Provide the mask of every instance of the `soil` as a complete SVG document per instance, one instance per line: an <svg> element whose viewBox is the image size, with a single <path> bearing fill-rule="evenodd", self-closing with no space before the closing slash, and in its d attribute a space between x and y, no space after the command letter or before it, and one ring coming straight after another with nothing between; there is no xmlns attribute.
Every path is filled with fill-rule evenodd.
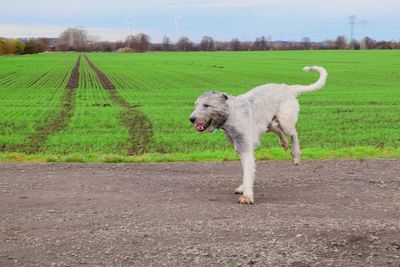
<svg viewBox="0 0 400 267"><path fill-rule="evenodd" d="M76 89L79 85L79 75L80 63L81 55L79 55L77 60L71 73L71 75L66 87L66 89Z"/></svg>
<svg viewBox="0 0 400 267"><path fill-rule="evenodd" d="M239 162L212 163L113 164L0 163L0 266L248 266L400 266L400 159L386 160L304 161L297 167L286 161L258 162L255 186L255 205L236 205L238 196L233 194L234 188L239 185L241 170Z"/></svg>
<svg viewBox="0 0 400 267"><path fill-rule="evenodd" d="M144 153L148 151L148 146L150 143L153 133L153 129L151 124L145 115L136 108L136 106L130 105L128 101L127 101L117 93L114 85L102 71L85 55L85 58L91 67L95 72L101 84L104 89L109 90L111 98L116 104L124 108L124 111L120 115L120 119L121 121L129 131L130 145L128 149L128 155L135 155Z"/></svg>

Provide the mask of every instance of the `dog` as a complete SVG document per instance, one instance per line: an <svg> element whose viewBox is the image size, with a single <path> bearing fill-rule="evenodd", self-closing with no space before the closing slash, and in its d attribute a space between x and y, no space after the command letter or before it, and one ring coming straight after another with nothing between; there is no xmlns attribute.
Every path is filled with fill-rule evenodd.
<svg viewBox="0 0 400 267"><path fill-rule="evenodd" d="M253 153L260 143L260 138L263 133L272 132L278 135L280 143L284 149L288 149L288 143L285 135L291 136L292 146L291 154L295 165L299 164L300 160L300 149L296 126L298 115L300 109L296 96L302 93L314 91L321 88L325 85L328 74L324 67L314 66L303 68L304 71L317 71L320 75L319 80L313 84L306 85L267 84L256 87L244 94L237 96L233 96L219 92L206 92L197 99L195 103L195 110L190 116L190 122L194 124L194 128L199 132L211 132L217 129L222 129L227 139L233 144L236 151L240 156L243 173L243 182L234 192L241 195L238 201L241 204L254 204L253 187L255 172L255 159Z"/></svg>

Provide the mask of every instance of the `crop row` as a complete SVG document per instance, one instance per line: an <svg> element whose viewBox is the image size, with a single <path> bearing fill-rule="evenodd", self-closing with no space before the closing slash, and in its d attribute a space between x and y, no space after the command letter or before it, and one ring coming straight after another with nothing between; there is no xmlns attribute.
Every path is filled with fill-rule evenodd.
<svg viewBox="0 0 400 267"><path fill-rule="evenodd" d="M86 59L87 58L82 58L80 71L80 75L79 79L80 83L79 87L83 89L95 89L93 88L101 89L102 87L99 79L88 63Z"/></svg>
<svg viewBox="0 0 400 267"><path fill-rule="evenodd" d="M71 65L75 57L63 57L58 60L45 62L47 64L41 64L35 61L35 57L39 57L36 55L32 56L25 56L27 57L13 59L18 62L17 65L11 65L11 68L0 68L0 88L11 88L9 89L18 88L60 88L65 87L68 80L71 69ZM6 67L9 60L2 58ZM30 60L27 58L33 58Z"/></svg>
<svg viewBox="0 0 400 267"><path fill-rule="evenodd" d="M116 153L125 154L132 150L129 130L123 123L136 116L127 105L121 106L121 101L115 102L112 98L117 96L102 87L98 75L83 56L78 67L78 80L74 83L79 87L73 90L66 86L71 75L71 65L61 64L51 70L43 67L38 73L33 69L29 71L19 69L18 72L24 71L24 75L20 75L18 79L12 72L2 72L0 81L2 90L13 91L3 98L0 109L4 109L2 120L0 120L0 151L9 151L28 152L71 153L75 152L86 153ZM65 54L62 56L76 59L77 54ZM18 102L24 106L24 110L18 109ZM9 99L10 106L6 105ZM38 101L42 101L42 107ZM64 118L67 114L69 118Z"/></svg>
<svg viewBox="0 0 400 267"><path fill-rule="evenodd" d="M50 114L57 114L62 107L61 101L64 94L64 89L73 65L76 59L76 55L67 57L64 55L54 54L52 55L35 55L16 57L0 57L0 114L0 151L17 151L28 142L29 138L37 133L39 125L48 120Z"/></svg>
<svg viewBox="0 0 400 267"><path fill-rule="evenodd" d="M69 70L63 68L61 69L57 69L46 72L40 73L32 73L29 75L25 75L21 76L20 74L14 73L9 75L2 79L0 77L0 87L7 88L17 88L21 87L26 88L58 88L63 87L66 83L68 79L69 75Z"/></svg>
<svg viewBox="0 0 400 267"><path fill-rule="evenodd" d="M117 153L126 154L128 147L128 131L121 123L118 115L122 112L123 108L113 103L108 92L103 89L95 72L89 65L86 59L82 56L80 67L79 86L76 90L74 102L74 111L66 128L50 137L44 146L45 150L51 153L72 153L76 152L83 153Z"/></svg>

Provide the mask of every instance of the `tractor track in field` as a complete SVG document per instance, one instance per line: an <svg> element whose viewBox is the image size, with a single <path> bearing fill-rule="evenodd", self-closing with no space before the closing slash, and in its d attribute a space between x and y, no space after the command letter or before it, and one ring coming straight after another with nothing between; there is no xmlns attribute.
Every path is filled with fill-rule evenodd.
<svg viewBox="0 0 400 267"><path fill-rule="evenodd" d="M153 133L153 129L151 124L143 113L138 110L136 106L130 104L122 97L118 94L114 85L102 71L84 54L85 59L86 59L90 66L95 72L103 88L104 89L109 91L112 101L118 105L124 108L124 110L120 115L120 119L124 126L128 128L129 132L129 137L130 145L128 149L128 154L131 155L141 154L148 151L148 145Z"/></svg>
<svg viewBox="0 0 400 267"><path fill-rule="evenodd" d="M79 85L79 75L81 55L79 55L77 60L73 68L68 82L65 88L65 93L62 100L63 105L61 111L53 117L46 120L38 126L35 134L28 138L28 141L24 144L20 150L28 154L40 152L43 144L48 138L51 135L62 130L62 129L66 127L69 121L72 116L74 107L73 100L75 95L76 89Z"/></svg>

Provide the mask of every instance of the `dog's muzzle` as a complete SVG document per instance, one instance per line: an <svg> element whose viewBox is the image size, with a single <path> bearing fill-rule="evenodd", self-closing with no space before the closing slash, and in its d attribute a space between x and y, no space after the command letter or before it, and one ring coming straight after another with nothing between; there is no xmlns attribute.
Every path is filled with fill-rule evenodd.
<svg viewBox="0 0 400 267"><path fill-rule="evenodd" d="M200 132L202 132L206 130L211 125L211 121L209 121L203 124L204 123L195 123L195 129Z"/></svg>

